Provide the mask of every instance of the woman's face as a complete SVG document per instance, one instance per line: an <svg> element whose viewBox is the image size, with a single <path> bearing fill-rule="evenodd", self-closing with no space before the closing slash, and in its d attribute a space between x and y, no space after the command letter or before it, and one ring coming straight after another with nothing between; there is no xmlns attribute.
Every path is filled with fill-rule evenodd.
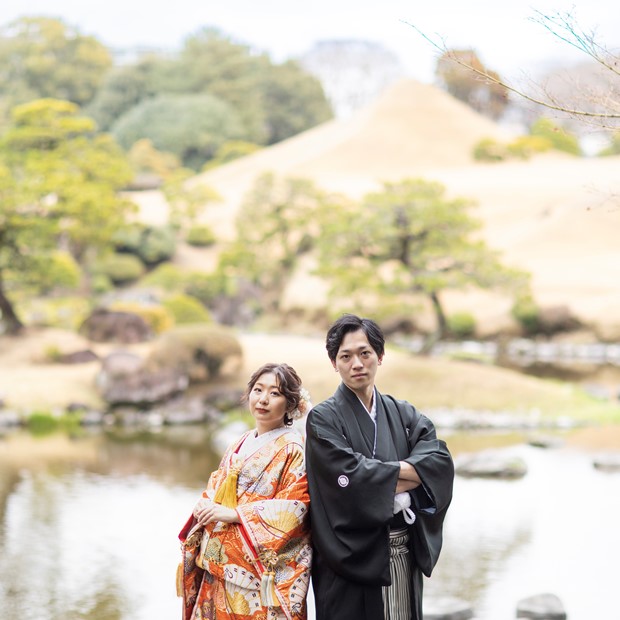
<svg viewBox="0 0 620 620"><path fill-rule="evenodd" d="M284 419L287 406L287 402L285 396L279 391L277 377L272 373L265 373L257 379L252 388L249 395L249 406L252 414L256 421L256 427L259 434L275 429L284 425Z"/></svg>

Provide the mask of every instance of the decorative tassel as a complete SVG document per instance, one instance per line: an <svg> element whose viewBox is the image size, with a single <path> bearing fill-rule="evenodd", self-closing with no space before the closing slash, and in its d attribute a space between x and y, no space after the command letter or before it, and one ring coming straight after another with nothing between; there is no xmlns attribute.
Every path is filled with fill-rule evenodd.
<svg viewBox="0 0 620 620"><path fill-rule="evenodd" d="M178 565L176 573L176 591L177 597L183 597L183 577L184 575L183 564L181 561Z"/></svg>
<svg viewBox="0 0 620 620"><path fill-rule="evenodd" d="M237 506L237 483L239 470L235 467L231 467L224 481L220 486L215 494L214 501L222 506L235 509Z"/></svg>
<svg viewBox="0 0 620 620"><path fill-rule="evenodd" d="M272 607L279 607L280 603L277 596L275 585L275 574L272 570L264 572L261 578L261 601L263 606Z"/></svg>

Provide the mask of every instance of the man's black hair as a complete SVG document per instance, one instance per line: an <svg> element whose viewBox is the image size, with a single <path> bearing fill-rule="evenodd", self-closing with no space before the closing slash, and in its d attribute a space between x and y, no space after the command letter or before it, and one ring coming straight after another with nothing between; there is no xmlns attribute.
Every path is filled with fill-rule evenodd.
<svg viewBox="0 0 620 620"><path fill-rule="evenodd" d="M385 337L380 327L375 321L352 314L344 314L332 324L327 333L326 340L326 347L330 360L335 361L343 339L347 333L362 330L365 334L371 346L379 357L384 356Z"/></svg>

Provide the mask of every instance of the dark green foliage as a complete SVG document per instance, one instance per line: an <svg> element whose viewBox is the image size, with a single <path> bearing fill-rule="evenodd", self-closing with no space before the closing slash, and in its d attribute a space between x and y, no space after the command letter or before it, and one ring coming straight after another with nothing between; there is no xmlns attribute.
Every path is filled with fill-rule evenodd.
<svg viewBox="0 0 620 620"><path fill-rule="evenodd" d="M265 73L261 83L262 96L266 112L267 137L266 141L269 145L278 142L328 120L332 117L332 112L323 92L322 86L318 80L307 75L295 61L289 61L281 65L270 67Z"/></svg>
<svg viewBox="0 0 620 620"><path fill-rule="evenodd" d="M133 224L117 231L113 238L113 242L118 252L133 254L139 258L146 265L156 265L173 257L176 250L176 238L174 232L168 227L147 226L140 224Z"/></svg>
<svg viewBox="0 0 620 620"><path fill-rule="evenodd" d="M525 295L517 298L511 310L512 316L521 326L526 334L531 335L538 332L540 324L540 309L533 299L530 295Z"/></svg>
<svg viewBox="0 0 620 620"><path fill-rule="evenodd" d="M152 55L140 59L134 64L114 68L106 76L104 81L86 110L97 122L99 129L103 131L109 131L116 120L141 102L157 95L159 91L158 76L169 62Z"/></svg>
<svg viewBox="0 0 620 620"><path fill-rule="evenodd" d="M206 161L215 155L218 148L227 140L241 138L244 132L242 123L237 112L228 104L222 100L207 94L186 95L161 95L143 102L132 108L115 122L112 128L112 133L124 148L129 149L138 139L149 138L157 150L173 153L181 160L184 165L198 171Z"/></svg>

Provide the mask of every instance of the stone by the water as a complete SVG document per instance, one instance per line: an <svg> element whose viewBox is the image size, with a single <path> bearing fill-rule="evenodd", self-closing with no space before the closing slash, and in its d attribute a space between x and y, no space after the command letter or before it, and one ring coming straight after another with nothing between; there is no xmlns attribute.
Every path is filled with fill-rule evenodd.
<svg viewBox="0 0 620 620"><path fill-rule="evenodd" d="M517 609L517 618L527 618L535 620L566 620L567 615L561 600L555 594L549 593L543 593L528 597L518 602Z"/></svg>
<svg viewBox="0 0 620 620"><path fill-rule="evenodd" d="M453 597L445 597L441 598L436 598L429 600L424 600L423 605L423 616L425 620L471 620L474 616L472 608L469 603Z"/></svg>
<svg viewBox="0 0 620 620"><path fill-rule="evenodd" d="M519 457L489 453L481 453L471 456L463 456L457 461L456 468L456 473L464 477L481 477L507 479L521 478L527 474L527 466L524 460Z"/></svg>
<svg viewBox="0 0 620 620"><path fill-rule="evenodd" d="M597 469L602 471L611 472L620 472L620 452L616 453L602 454L596 457L593 462L593 466Z"/></svg>

